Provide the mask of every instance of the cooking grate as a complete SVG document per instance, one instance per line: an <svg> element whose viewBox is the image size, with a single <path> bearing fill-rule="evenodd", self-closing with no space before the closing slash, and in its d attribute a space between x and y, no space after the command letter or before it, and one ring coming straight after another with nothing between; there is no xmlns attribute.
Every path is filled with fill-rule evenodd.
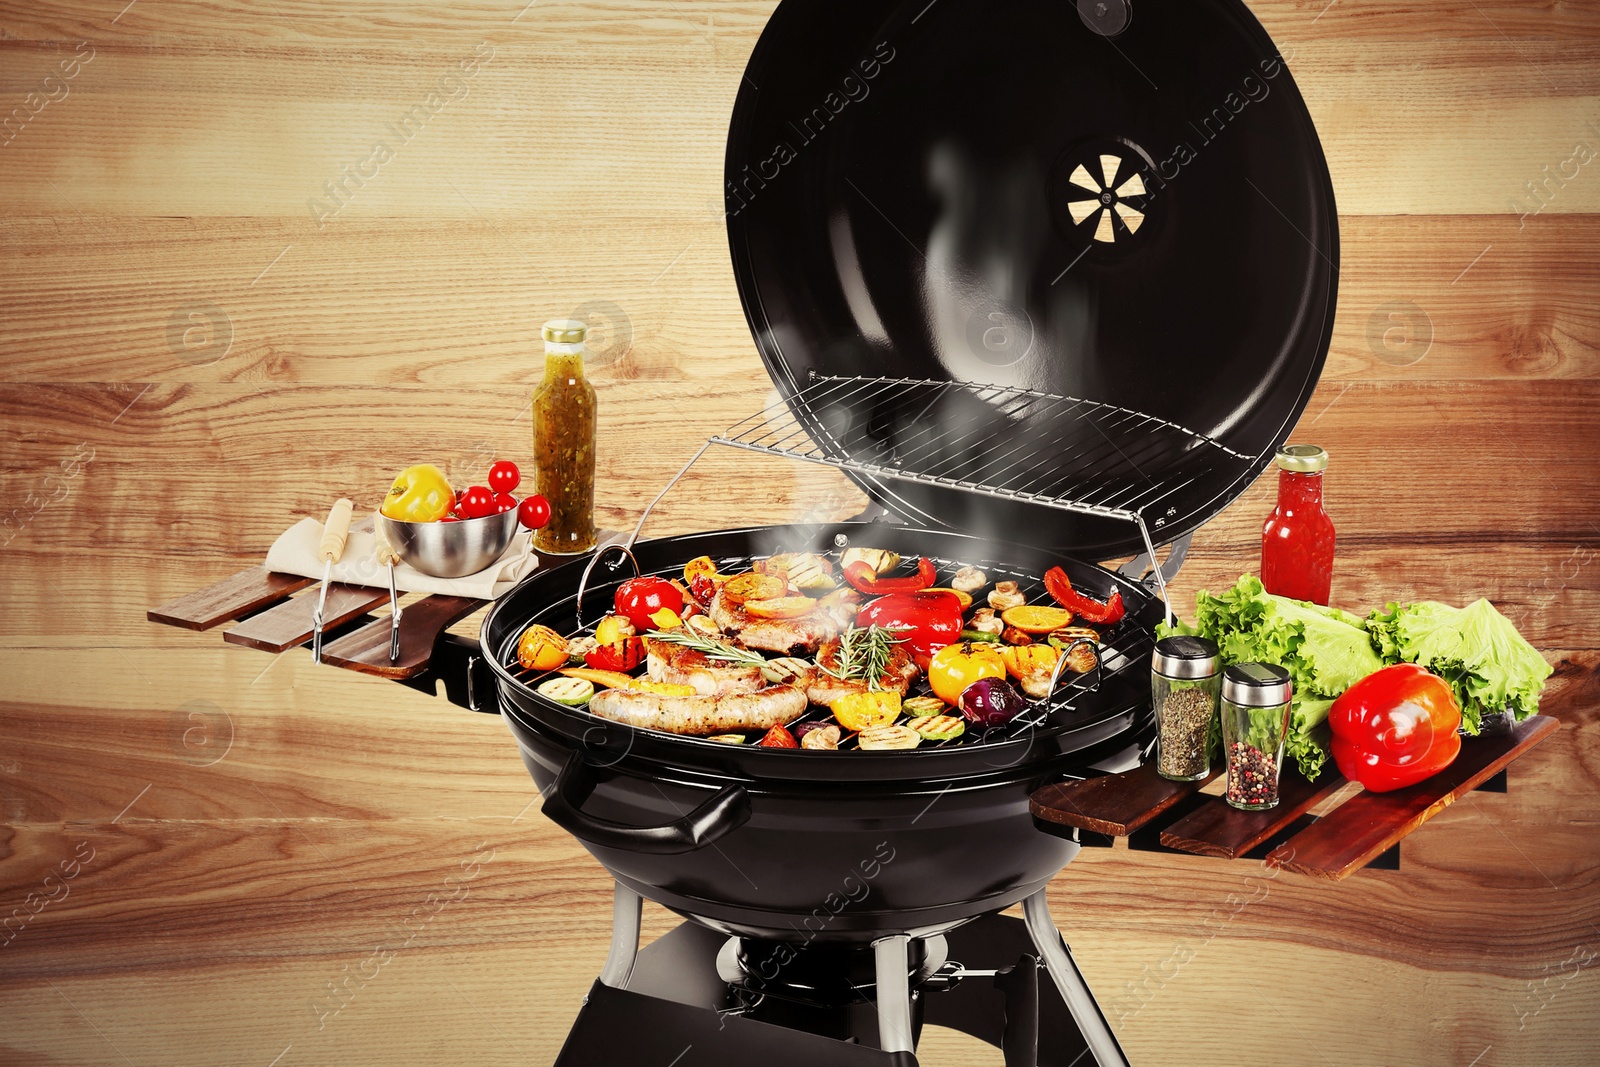
<svg viewBox="0 0 1600 1067"><path fill-rule="evenodd" d="M924 741L917 750L987 744L1015 740L1048 725L1053 718L1068 724L1086 697L1092 705L1094 692L1112 678L1128 670L1146 670L1154 644L1153 634L1130 616L1102 632L1099 650L1101 661L1099 671L1079 676L1064 676L1049 700L1031 701L1023 713L1003 727L969 731L958 738L939 742ZM994 562L949 559L931 555L927 557L944 574L969 564L980 567L992 581L1015 580L1030 602L1039 602L1048 597L1038 576ZM548 700L535 691L540 682L557 675L558 671L536 671L520 667L515 658L518 631L511 634L496 652L499 662L526 692L539 701ZM751 568L757 556L726 556L714 560L720 572L737 573ZM828 710L810 706L793 724L831 719ZM917 680L907 696L931 694L925 676ZM840 744L841 751L855 748L856 733L846 732ZM580 626L563 636L570 638L592 632L593 626ZM678 569L669 568L651 572L667 578L679 577ZM709 744L719 743L684 735L683 740ZM840 552L825 553L837 563Z"/></svg>
<svg viewBox="0 0 1600 1067"><path fill-rule="evenodd" d="M773 454L874 475L1135 522L1154 512L1153 526L1164 525L1161 505L1176 492L1213 473L1244 475L1254 459L1199 433L1151 415L1103 403L1011 387L968 382L820 376L802 390L710 438L713 443ZM795 412L804 408L815 425L809 431Z"/></svg>

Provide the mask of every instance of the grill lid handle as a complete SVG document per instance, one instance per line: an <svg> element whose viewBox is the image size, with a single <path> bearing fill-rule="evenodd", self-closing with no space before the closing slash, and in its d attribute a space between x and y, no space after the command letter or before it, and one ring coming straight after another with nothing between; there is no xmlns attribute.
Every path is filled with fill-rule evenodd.
<svg viewBox="0 0 1600 1067"><path fill-rule="evenodd" d="M581 752L573 752L559 773L542 810L548 818L586 843L646 854L680 854L694 851L712 843L749 821L753 808L744 785L732 784L722 789L689 813L674 821L654 826L631 826L585 813L581 807L595 786Z"/></svg>

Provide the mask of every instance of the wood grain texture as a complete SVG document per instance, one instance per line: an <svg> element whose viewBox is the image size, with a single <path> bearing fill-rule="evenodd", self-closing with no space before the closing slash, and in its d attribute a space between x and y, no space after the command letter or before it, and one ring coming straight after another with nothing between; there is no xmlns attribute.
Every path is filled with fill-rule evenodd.
<svg viewBox="0 0 1600 1067"><path fill-rule="evenodd" d="M719 204L724 137L743 67L773 0L454 0L450 3L193 0L97 4L0 2L0 117L10 113L81 40L96 50L69 88L0 146L0 495L14 502L0 533L0 640L9 670L0 702L0 916L11 914L85 843L96 857L0 951L0 1062L19 1065L549 1063L605 955L609 886L582 848L529 807L536 796L502 724L396 685L312 664L303 648L272 657L145 620L149 608L260 563L273 536L343 492L370 507L400 466L427 459L469 479L499 455L525 462L539 322L580 310L603 328L599 518L626 527L703 438L758 409L770 394L734 289ZM1548 180L1600 120L1600 8L1541 0L1255 0L1251 6L1285 52L1323 138L1342 215L1341 296L1327 368L1296 435L1329 447L1328 502L1341 534L1335 600L1365 611L1391 599L1491 597L1558 666L1543 705L1565 728L1512 767L1509 794L1468 794L1403 844L1403 868L1325 885L1239 861L1088 849L1051 884L1055 912L1132 1061L1204 1064L1284 1063L1285 1040L1331 1064L1587 1066L1600 1042L1600 985L1584 954L1600 946L1600 505L1592 486L1600 461L1600 171ZM707 455L646 531L669 532L854 513L862 497L835 473L746 455ZM495 56L341 211L319 228L305 204L480 41ZM1273 485L1266 478L1200 532L1172 595L1180 606L1254 568ZM946 1034L928 1034L922 1063L934 1067L995 1063L996 1056ZM460 895L412 937L407 916L459 885ZM1218 1003L1268 1006L1248 1027ZM370 980L372 952L404 945ZM1538 215L1526 184L1550 181ZM674 922L649 907L647 937Z"/></svg>

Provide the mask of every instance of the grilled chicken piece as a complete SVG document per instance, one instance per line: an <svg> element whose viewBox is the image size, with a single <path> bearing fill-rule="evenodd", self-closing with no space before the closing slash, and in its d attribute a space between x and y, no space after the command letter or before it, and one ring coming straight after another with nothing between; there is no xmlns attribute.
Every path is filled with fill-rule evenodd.
<svg viewBox="0 0 1600 1067"><path fill-rule="evenodd" d="M720 697L707 695L685 696L667 696L610 689L599 692L589 701L588 710L599 717L635 727L688 735L705 736L737 730L767 730L774 726L785 725L799 716L806 708L806 695L794 686L776 685L750 692L733 693Z"/></svg>
<svg viewBox="0 0 1600 1067"><path fill-rule="evenodd" d="M832 618L817 610L801 617L784 619L755 617L727 600L723 591L719 588L707 613L724 633L737 638L744 647L787 655L799 650L810 654L824 641L833 637L838 632L838 625Z"/></svg>
<svg viewBox="0 0 1600 1067"><path fill-rule="evenodd" d="M648 677L653 681L690 685L697 695L721 697L734 693L749 693L763 688L767 683L758 666L712 659L696 649L653 639L649 644L647 663Z"/></svg>
<svg viewBox="0 0 1600 1067"><path fill-rule="evenodd" d="M845 695L867 691L869 685L864 681L838 679L819 667L812 670L803 683L808 700L816 705L829 706L836 700ZM881 690L896 692L903 697L920 673L910 651L901 644L893 649L885 671L878 684ZM822 666L837 669L838 643L830 641L822 646L817 658Z"/></svg>

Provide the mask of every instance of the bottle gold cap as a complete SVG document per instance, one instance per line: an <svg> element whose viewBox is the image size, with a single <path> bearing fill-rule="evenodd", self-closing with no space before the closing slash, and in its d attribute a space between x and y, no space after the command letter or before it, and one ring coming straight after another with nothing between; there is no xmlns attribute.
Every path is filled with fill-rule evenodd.
<svg viewBox="0 0 1600 1067"><path fill-rule="evenodd" d="M1274 459L1276 466L1282 470L1299 473L1316 473L1325 470L1328 464L1327 452L1319 446L1311 445L1285 445L1277 450Z"/></svg>
<svg viewBox="0 0 1600 1067"><path fill-rule="evenodd" d="M542 331L544 341L552 343L571 344L581 343L585 340L587 327L582 321L569 319L553 319L544 324Z"/></svg>

